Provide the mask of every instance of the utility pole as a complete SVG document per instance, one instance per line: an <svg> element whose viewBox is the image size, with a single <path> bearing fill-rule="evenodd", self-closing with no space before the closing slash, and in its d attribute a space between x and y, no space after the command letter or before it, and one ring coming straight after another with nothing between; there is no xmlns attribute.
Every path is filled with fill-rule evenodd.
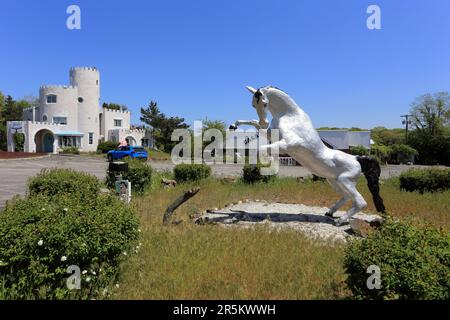
<svg viewBox="0 0 450 320"><path fill-rule="evenodd" d="M411 120L408 118L412 117L412 115L408 115L409 114L405 115L401 115L400 117L405 119L402 122L403 125L405 125L406 132L406 136L405 141L407 144L408 140L408 135L409 125L411 124Z"/></svg>

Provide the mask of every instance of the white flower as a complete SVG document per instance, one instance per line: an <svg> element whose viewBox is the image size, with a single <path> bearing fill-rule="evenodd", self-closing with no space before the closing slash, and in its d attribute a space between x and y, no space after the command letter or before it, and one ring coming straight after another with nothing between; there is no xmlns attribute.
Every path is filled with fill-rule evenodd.
<svg viewBox="0 0 450 320"><path fill-rule="evenodd" d="M117 288L119 288L120 287L118 283L114 286Z"/></svg>
<svg viewBox="0 0 450 320"><path fill-rule="evenodd" d="M91 271L92 274L95 275L96 275L96 272L95 271Z"/></svg>
<svg viewBox="0 0 450 320"><path fill-rule="evenodd" d="M82 273L84 276L87 272L87 270L83 270Z"/></svg>
<svg viewBox="0 0 450 320"><path fill-rule="evenodd" d="M37 246L42 246L43 245L43 241L44 240L40 239L37 244L39 245Z"/></svg>
<svg viewBox="0 0 450 320"><path fill-rule="evenodd" d="M64 208L63 210L64 212L68 212L68 208Z"/></svg>
<svg viewBox="0 0 450 320"><path fill-rule="evenodd" d="M123 255L127 256L127 252L125 252L127 251L123 252Z"/></svg>
<svg viewBox="0 0 450 320"><path fill-rule="evenodd" d="M141 229L138 229L138 232L141 233Z"/></svg>
<svg viewBox="0 0 450 320"><path fill-rule="evenodd" d="M91 277L87 277L85 280L86 282L90 282L91 281Z"/></svg>
<svg viewBox="0 0 450 320"><path fill-rule="evenodd" d="M63 262L67 260L67 257L66 256L62 256L61 258L61 262Z"/></svg>
<svg viewBox="0 0 450 320"><path fill-rule="evenodd" d="M41 208L41 211L45 211L45 208Z"/></svg>

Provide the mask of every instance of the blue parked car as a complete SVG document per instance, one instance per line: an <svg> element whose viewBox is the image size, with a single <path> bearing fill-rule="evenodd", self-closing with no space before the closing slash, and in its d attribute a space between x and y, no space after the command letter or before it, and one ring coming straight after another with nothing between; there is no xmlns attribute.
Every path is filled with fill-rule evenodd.
<svg viewBox="0 0 450 320"><path fill-rule="evenodd" d="M107 158L110 163L114 160L126 158L126 157L139 159L144 160L146 161L148 158L148 154L146 150L142 147L134 146L121 146L123 147L119 147L115 150L112 150L107 153Z"/></svg>

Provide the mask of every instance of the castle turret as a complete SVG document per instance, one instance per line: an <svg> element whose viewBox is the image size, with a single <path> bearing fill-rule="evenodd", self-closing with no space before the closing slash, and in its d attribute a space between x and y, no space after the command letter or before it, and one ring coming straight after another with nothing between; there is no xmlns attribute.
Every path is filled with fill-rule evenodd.
<svg viewBox="0 0 450 320"><path fill-rule="evenodd" d="M70 84L78 88L78 96L77 100L78 104L78 130L84 134L82 144L83 150L90 151L95 151L99 137L99 115L100 85L100 75L98 69L91 67L75 67L70 70Z"/></svg>

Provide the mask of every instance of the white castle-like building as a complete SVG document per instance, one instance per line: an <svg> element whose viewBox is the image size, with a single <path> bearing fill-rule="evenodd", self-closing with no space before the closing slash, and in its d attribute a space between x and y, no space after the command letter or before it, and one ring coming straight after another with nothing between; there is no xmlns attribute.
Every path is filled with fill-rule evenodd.
<svg viewBox="0 0 450 320"><path fill-rule="evenodd" d="M15 151L14 133L23 133L25 137L24 152L58 153L61 149L68 147L76 147L82 152L96 151L100 141L111 141L120 142L125 140L130 145L141 145L147 147L154 147L151 130L139 129L133 129L130 124L131 113L127 110L114 110L106 108L100 108L100 72L94 67L76 67L70 69L70 85L45 85L40 88L38 105L24 110L22 121L12 121L7 124L8 151Z"/></svg>

